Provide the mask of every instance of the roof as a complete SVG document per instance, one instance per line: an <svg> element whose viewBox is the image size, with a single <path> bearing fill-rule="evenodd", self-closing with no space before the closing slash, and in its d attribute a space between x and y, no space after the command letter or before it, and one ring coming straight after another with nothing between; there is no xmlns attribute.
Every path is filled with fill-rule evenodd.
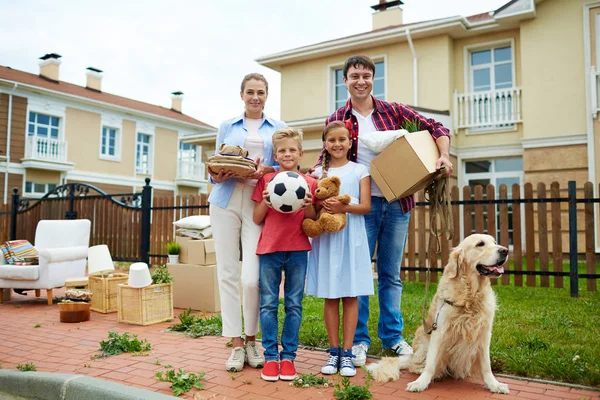
<svg viewBox="0 0 600 400"><path fill-rule="evenodd" d="M217 129L212 126L189 116L176 111L159 106L103 92L98 91L63 81L55 81L47 79L41 76L14 69L0 65L0 79L4 79L10 81L34 86L88 99L138 111L172 119L195 125L202 128L209 129Z"/></svg>

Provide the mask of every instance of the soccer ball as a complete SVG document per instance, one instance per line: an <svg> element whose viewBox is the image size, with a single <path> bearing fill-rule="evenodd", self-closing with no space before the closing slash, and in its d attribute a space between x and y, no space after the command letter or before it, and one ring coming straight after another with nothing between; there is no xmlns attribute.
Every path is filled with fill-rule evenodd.
<svg viewBox="0 0 600 400"><path fill-rule="evenodd" d="M306 180L296 172L287 171L276 174L267 185L266 189L269 194L268 200L274 209L283 213L292 213L300 209L309 189Z"/></svg>

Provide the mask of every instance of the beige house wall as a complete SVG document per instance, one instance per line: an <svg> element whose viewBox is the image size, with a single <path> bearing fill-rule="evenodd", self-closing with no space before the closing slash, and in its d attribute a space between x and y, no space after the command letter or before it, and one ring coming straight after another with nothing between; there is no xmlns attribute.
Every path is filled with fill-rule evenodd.
<svg viewBox="0 0 600 400"><path fill-rule="evenodd" d="M135 157L136 124L134 121L127 120L123 120L121 133L122 137L122 141L121 162L122 174L127 175L134 173Z"/></svg>
<svg viewBox="0 0 600 400"><path fill-rule="evenodd" d="M101 114L66 107L65 130L65 139L68 144L68 161L75 163L77 170L101 172L101 165L99 162L99 137L101 130Z"/></svg>
<svg viewBox="0 0 600 400"><path fill-rule="evenodd" d="M36 183L45 183L60 184L60 177L61 173L59 171L55 171L38 169L27 169L25 176L25 181L30 181Z"/></svg>
<svg viewBox="0 0 600 400"><path fill-rule="evenodd" d="M198 189L197 187L183 186L181 185L177 187L178 195L183 196L190 195L194 195L198 194Z"/></svg>
<svg viewBox="0 0 600 400"><path fill-rule="evenodd" d="M154 140L154 167L153 171L154 179L163 180L172 180L176 177L177 169L178 139L178 131L156 126Z"/></svg>
<svg viewBox="0 0 600 400"><path fill-rule="evenodd" d="M451 71L453 60L453 40L448 36L440 36L421 40L413 40L418 62L418 106L431 109L444 111L451 110L454 81ZM402 103L411 105L415 105L412 97L397 99ZM409 71L400 71L400 73L409 75L411 87L413 82L412 75L412 65ZM409 59L412 63L412 54Z"/></svg>
<svg viewBox="0 0 600 400"><path fill-rule="evenodd" d="M586 132L585 98L582 85L585 81L582 12L583 6L589 0L555 0L542 2L536 5L536 18L522 22L521 28L521 48L523 81L521 85L523 90L522 101L524 124L524 138L546 137L573 134L582 134ZM568 117L566 124L556 120L561 117Z"/></svg>

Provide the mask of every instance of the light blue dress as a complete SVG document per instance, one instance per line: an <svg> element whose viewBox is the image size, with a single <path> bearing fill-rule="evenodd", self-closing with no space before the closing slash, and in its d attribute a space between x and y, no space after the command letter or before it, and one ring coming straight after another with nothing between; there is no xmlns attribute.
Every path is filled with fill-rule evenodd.
<svg viewBox="0 0 600 400"><path fill-rule="evenodd" d="M342 231L335 233L329 233L325 232L312 240L312 249L309 254L306 290L306 294L329 299L370 295L374 294L373 275L364 217L364 215L347 214L347 225ZM350 161L342 167L329 169L328 176L336 176L340 178L341 182L340 194L349 194L352 198L352 204L358 204L360 197L360 180L369 175L367 167ZM317 168L314 174L321 175L321 168Z"/></svg>

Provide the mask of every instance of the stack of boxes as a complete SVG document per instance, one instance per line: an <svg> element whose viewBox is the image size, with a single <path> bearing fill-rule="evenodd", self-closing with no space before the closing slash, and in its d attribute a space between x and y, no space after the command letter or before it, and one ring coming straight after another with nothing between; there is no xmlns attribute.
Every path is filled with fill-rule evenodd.
<svg viewBox="0 0 600 400"><path fill-rule="evenodd" d="M173 307L178 308L191 308L195 310L206 312L220 312L220 304L214 243L213 239L198 240L185 237L177 236L176 241L181 247L178 264L167 264L168 269L173 277Z"/></svg>

